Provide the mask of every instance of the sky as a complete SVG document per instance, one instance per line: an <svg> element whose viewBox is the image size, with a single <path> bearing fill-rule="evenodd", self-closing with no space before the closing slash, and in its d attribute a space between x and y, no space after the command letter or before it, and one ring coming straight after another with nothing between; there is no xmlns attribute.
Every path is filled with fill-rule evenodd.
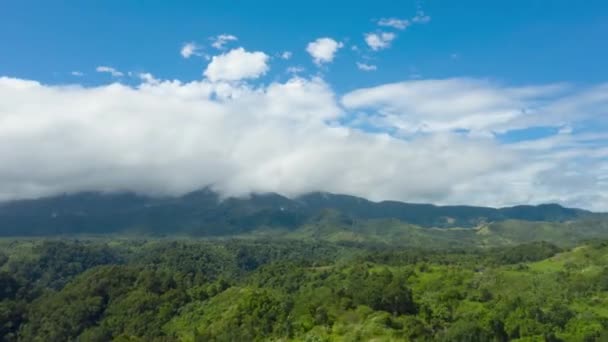
<svg viewBox="0 0 608 342"><path fill-rule="evenodd" d="M604 1L519 0L502 2L469 0L454 2L432 0L299 2L259 1L57 1L7 0L0 3L0 201L84 191L132 191L153 195L178 195L208 186L228 197L273 191L291 197L313 191L344 193L378 200L494 206L550 203L608 212L608 3Z"/></svg>

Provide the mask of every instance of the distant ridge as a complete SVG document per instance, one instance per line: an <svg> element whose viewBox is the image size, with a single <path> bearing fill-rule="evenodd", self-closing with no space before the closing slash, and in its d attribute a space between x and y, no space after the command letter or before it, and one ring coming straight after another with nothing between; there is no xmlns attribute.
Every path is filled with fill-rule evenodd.
<svg viewBox="0 0 608 342"><path fill-rule="evenodd" d="M218 194L207 188L176 197L152 197L129 193L107 193L87 192L26 200L11 201L0 204L0 235L5 236L44 236L62 234L147 233L159 234L220 235L238 234L262 227L275 227L294 229L312 220L325 210L332 209L353 220L394 219L417 226L446 228L457 227L471 228L483 223L510 220L561 222L594 215L588 211L563 207L557 204L546 204L535 206L524 205L504 208L494 208L459 205L455 206L439 206L428 204L415 204L392 201L373 202L363 198L353 196L318 192L306 194L292 199L274 193L254 194L245 198L229 198L221 201Z"/></svg>

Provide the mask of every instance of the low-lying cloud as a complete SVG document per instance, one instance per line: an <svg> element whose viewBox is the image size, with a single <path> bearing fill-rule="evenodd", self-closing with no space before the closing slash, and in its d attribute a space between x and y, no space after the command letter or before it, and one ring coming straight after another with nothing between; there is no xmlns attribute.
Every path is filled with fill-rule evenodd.
<svg viewBox="0 0 608 342"><path fill-rule="evenodd" d="M590 113L599 113L606 98L605 87L599 86L573 93L560 85L512 88L480 80L464 79L413 81L357 90L339 97L323 79L294 77L286 81L260 85L229 82L234 77L220 77L187 83L157 80L150 75L143 84L133 87L117 83L93 87L44 85L34 81L0 77L0 201L88 190L113 191L126 190L149 194L179 194L209 186L226 196L239 196L254 192L276 192L291 196L313 191L325 191L358 195L377 200L389 199L419 202L480 204L497 206L521 203L556 202L598 210L608 210L608 149L597 142L608 138L593 132L577 134L565 129L555 136L509 144L501 143L494 134L512 129L550 123L576 129L579 120L593 120L599 124L606 124L606 116L589 117ZM551 109L556 112L556 120L551 120ZM576 114L578 108L585 108L585 113Z"/></svg>

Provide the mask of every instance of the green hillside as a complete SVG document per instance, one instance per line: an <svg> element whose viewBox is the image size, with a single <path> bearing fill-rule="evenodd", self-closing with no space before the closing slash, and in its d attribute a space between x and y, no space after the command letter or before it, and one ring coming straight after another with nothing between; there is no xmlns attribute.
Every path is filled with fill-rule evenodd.
<svg viewBox="0 0 608 342"><path fill-rule="evenodd" d="M567 249L541 242L494 248L434 249L380 247L376 244L350 244L315 241L275 240L142 240L103 238L83 241L49 240L1 240L0 249L0 335L4 341L262 341L534 341L603 341L608 335L608 242L598 240Z"/></svg>
<svg viewBox="0 0 608 342"><path fill-rule="evenodd" d="M438 249L460 247L490 247L514 245L535 241L544 241L563 246L572 246L586 240L600 238L608 238L608 220L599 218L593 219L583 219L565 222L547 222L512 220L481 224L473 228L426 228L403 222L396 219L384 219L356 220L332 210L327 210L313 220L295 229L286 229L267 227L263 227L247 233L237 235L244 238L279 238L346 243L383 244L398 246Z"/></svg>
<svg viewBox="0 0 608 342"><path fill-rule="evenodd" d="M316 223L331 211L344 218L342 223L350 221L360 222L368 221L372 223L384 220L394 221L426 228L472 228L490 222L500 222L508 220L521 220L533 222L562 222L603 216L582 210L567 208L554 204L500 208L465 206L437 206L429 204L416 204L391 201L373 202L359 197L325 193L313 193L293 198L289 198L276 194L253 194L248 197L222 199L220 195L208 189L204 189L176 197L152 197L129 193L78 193L35 199L0 203L0 236L72 236L76 234L120 234L155 235L225 236L250 233L263 227L292 230Z"/></svg>
<svg viewBox="0 0 608 342"><path fill-rule="evenodd" d="M499 209L472 207L440 207L392 202L376 203L345 195L313 194L292 200L276 195L258 195L245 199L229 199L217 202L216 193L202 191L178 198L152 199L130 195L86 194L13 203L0 208L0 229L4 235L31 235L27 237L0 239L0 341L396 341L600 341L608 339L608 223L607 216L554 206L518 207Z"/></svg>

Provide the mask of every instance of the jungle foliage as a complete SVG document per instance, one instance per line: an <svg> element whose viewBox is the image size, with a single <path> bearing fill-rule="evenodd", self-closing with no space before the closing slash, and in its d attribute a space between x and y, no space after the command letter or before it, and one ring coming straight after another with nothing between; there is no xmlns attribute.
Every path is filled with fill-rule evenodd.
<svg viewBox="0 0 608 342"><path fill-rule="evenodd" d="M558 247L546 241L496 248L448 248L431 250L362 243L340 243L283 239L279 240L145 240L105 238L84 240L21 239L0 241L0 336L3 341L245 341L251 340L344 341L508 341L600 341L608 338L608 243L597 239L573 248Z"/></svg>

